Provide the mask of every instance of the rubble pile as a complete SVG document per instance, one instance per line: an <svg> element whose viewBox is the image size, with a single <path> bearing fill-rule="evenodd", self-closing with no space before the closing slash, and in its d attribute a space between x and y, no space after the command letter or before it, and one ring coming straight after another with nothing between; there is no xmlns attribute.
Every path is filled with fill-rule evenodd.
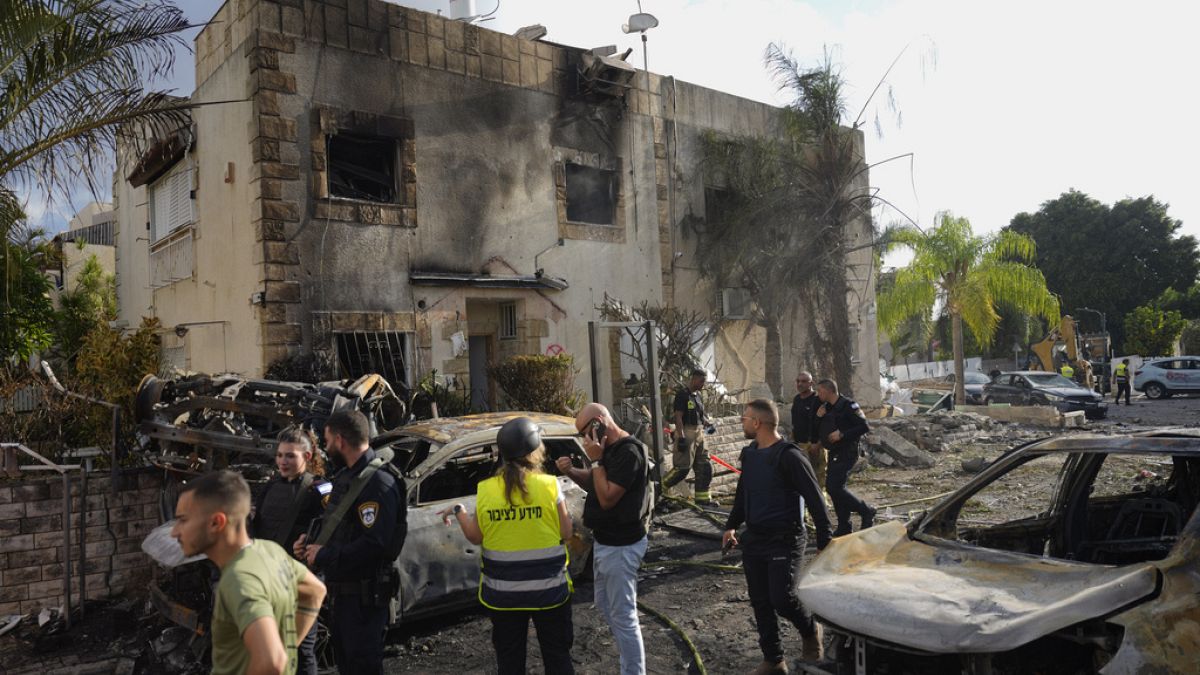
<svg viewBox="0 0 1200 675"><path fill-rule="evenodd" d="M999 421L976 413L943 410L925 414L877 419L871 420L872 432L863 438L868 459L874 466L893 467L928 468L937 463L933 453L956 452L993 456L1011 448L1018 443L1045 435L1044 431Z"/></svg>

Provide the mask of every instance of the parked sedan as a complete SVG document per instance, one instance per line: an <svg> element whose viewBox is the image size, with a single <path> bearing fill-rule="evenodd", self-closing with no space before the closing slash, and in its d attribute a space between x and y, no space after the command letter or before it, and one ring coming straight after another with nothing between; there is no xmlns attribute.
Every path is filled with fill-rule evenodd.
<svg viewBox="0 0 1200 675"><path fill-rule="evenodd" d="M437 513L459 502L473 513L477 483L493 475L498 461L496 434L504 423L521 415L532 418L541 428L546 454L545 473L556 475L575 524L573 537L567 542L571 575L580 576L590 565L592 534L582 526L582 513L586 492L569 479L558 474L554 460L563 456L571 457L577 466L584 466L584 453L571 418L540 413L507 412L425 420L380 435L371 440L372 448L391 450L392 460L407 476L408 536L396 566L400 576L400 589L392 604L397 623L477 605L480 547L465 540L458 527L447 527Z"/></svg>
<svg viewBox="0 0 1200 675"><path fill-rule="evenodd" d="M1200 433L1191 435L1159 433L1129 436L1065 436L1032 443L1007 452L966 485L908 524L890 522L834 540L810 565L799 585L800 599L834 635L824 672L940 675L944 673L1097 673L1195 673L1200 659L1200 481Z"/></svg>
<svg viewBox="0 0 1200 675"><path fill-rule="evenodd" d="M1146 394L1147 398L1154 399L1166 398L1176 393L1195 392L1200 391L1200 357L1184 356L1151 361L1142 365L1135 374L1133 388Z"/></svg>
<svg viewBox="0 0 1200 675"><path fill-rule="evenodd" d="M964 392L967 405L979 405L983 404L984 396L984 387L992 380L985 374L978 371L964 371ZM944 381L953 387L955 380L955 374L952 373L944 377Z"/></svg>
<svg viewBox="0 0 1200 675"><path fill-rule="evenodd" d="M1001 374L984 386L984 404L1007 403L1014 405L1051 405L1064 412L1083 411L1088 419L1100 419L1107 415L1107 406L1102 396L1058 374L1041 371L1019 371Z"/></svg>

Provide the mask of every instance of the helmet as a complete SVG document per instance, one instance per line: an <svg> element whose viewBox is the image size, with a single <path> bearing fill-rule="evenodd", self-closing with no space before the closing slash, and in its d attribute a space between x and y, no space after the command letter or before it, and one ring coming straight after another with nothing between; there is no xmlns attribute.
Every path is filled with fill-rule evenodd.
<svg viewBox="0 0 1200 675"><path fill-rule="evenodd" d="M501 456L505 459L516 459L527 455L541 446L541 432L540 427L527 417L517 417L505 423L500 429L497 435L497 441Z"/></svg>

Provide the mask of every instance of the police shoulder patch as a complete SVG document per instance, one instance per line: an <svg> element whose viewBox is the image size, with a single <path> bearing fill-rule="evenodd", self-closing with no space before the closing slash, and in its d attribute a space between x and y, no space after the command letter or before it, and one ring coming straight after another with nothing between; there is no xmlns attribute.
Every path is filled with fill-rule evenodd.
<svg viewBox="0 0 1200 675"><path fill-rule="evenodd" d="M358 507L358 513L361 524L366 528L370 528L375 524L379 509L379 503L374 501L361 503Z"/></svg>
<svg viewBox="0 0 1200 675"><path fill-rule="evenodd" d="M329 502L331 498L331 494L326 494L321 498L321 503L322 507L327 507Z"/></svg>
<svg viewBox="0 0 1200 675"><path fill-rule="evenodd" d="M316 488L319 493L323 495L329 495L332 491L333 487L331 483L324 482L317 485Z"/></svg>

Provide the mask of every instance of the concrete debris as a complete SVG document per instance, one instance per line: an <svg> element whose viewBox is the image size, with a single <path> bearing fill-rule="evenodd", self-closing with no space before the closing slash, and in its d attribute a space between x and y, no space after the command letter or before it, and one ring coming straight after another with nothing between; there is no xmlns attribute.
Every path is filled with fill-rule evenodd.
<svg viewBox="0 0 1200 675"><path fill-rule="evenodd" d="M873 458L880 455L892 458L893 462L880 462L885 466L890 466L896 464L906 467L927 468L936 464L935 458L928 452L921 449L907 440L895 431L885 426L877 426L866 437L867 446L869 450L869 457Z"/></svg>

